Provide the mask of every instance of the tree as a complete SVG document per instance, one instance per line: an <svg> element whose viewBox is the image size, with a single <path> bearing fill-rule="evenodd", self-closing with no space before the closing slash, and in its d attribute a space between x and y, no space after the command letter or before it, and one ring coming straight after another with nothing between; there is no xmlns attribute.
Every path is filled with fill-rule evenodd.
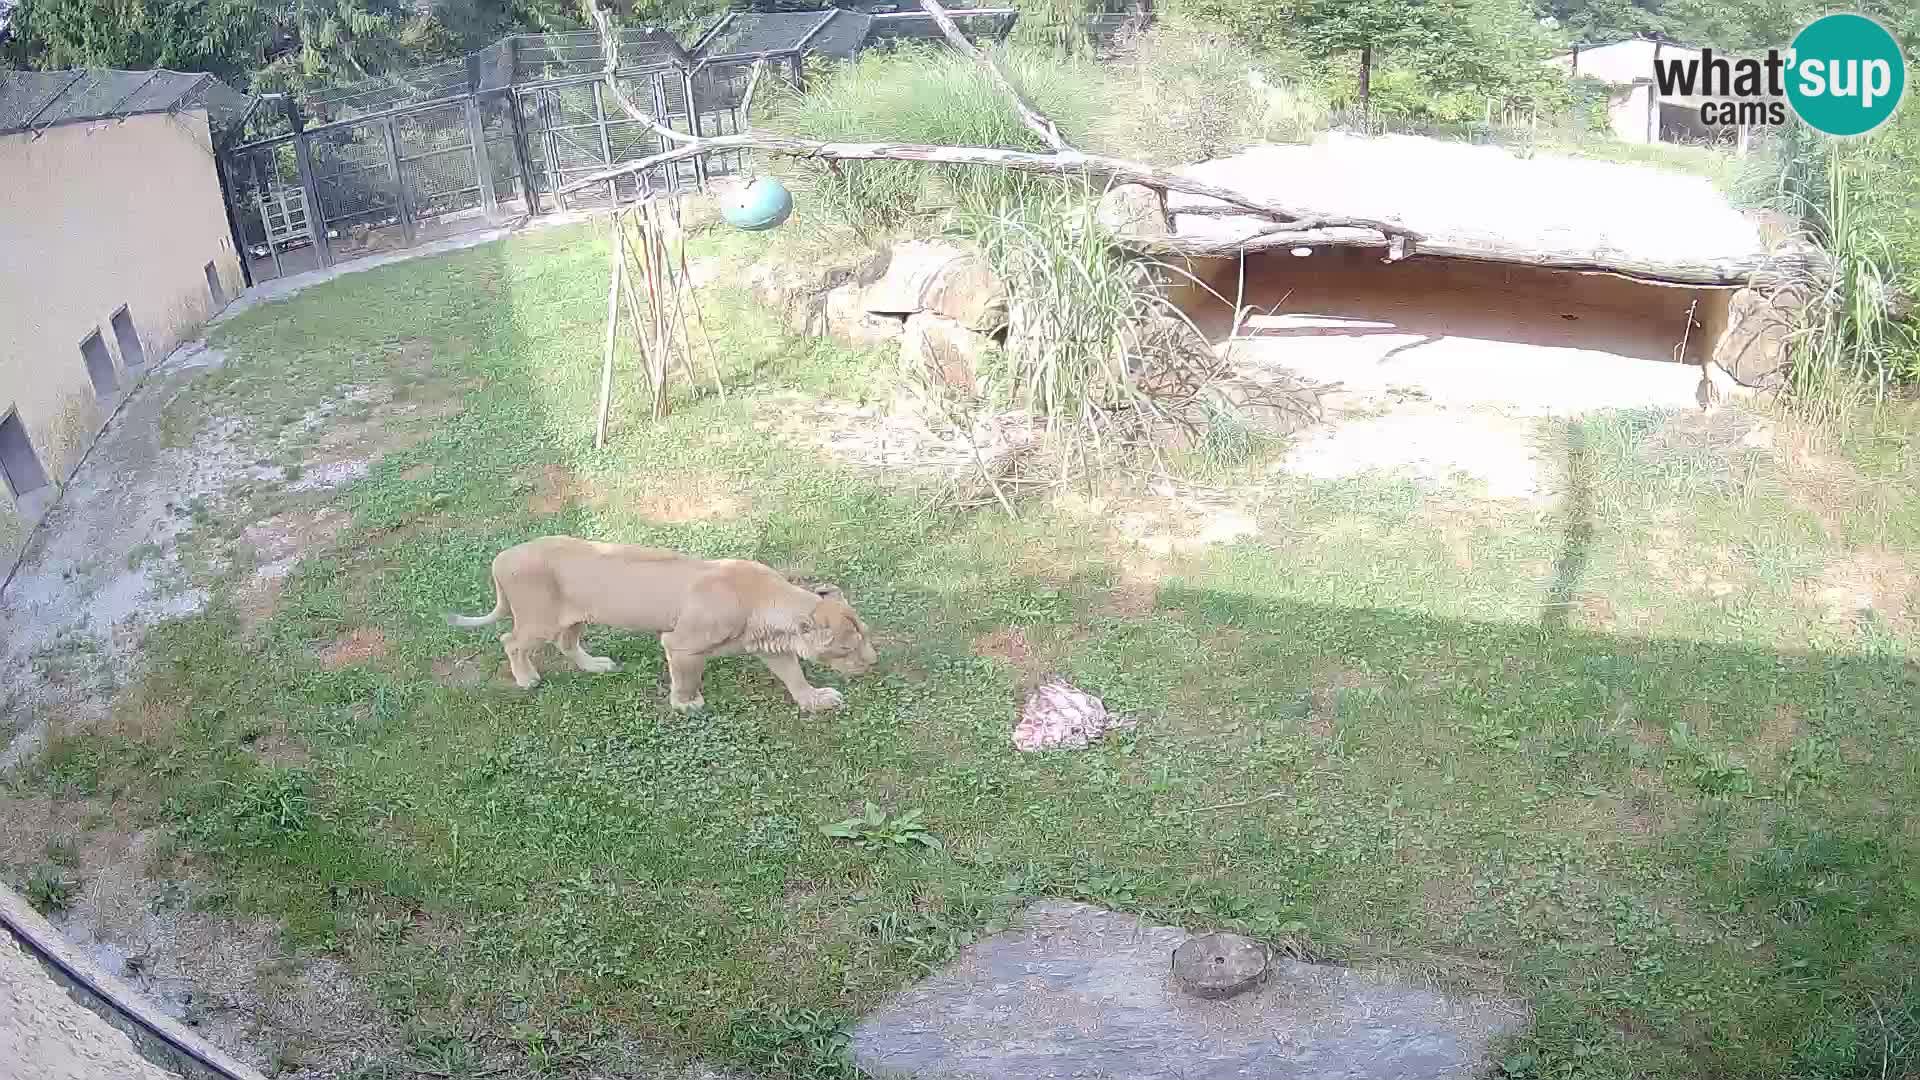
<svg viewBox="0 0 1920 1080"><path fill-rule="evenodd" d="M0 48L0 57L12 66L40 69L92 66L135 69L163 67L175 70L209 72L232 84L245 86L249 72L260 63L265 20L254 0L24 0L13 8L9 34Z"/></svg>

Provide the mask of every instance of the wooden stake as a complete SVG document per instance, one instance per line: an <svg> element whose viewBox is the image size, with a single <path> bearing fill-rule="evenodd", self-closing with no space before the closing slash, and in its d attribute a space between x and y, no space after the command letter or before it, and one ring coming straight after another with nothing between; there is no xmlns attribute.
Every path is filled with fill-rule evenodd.
<svg viewBox="0 0 1920 1080"><path fill-rule="evenodd" d="M605 445L611 399L613 365L617 337L618 315L618 303L625 267L623 234L616 214L612 221L612 248L604 352L594 445L597 450Z"/></svg>

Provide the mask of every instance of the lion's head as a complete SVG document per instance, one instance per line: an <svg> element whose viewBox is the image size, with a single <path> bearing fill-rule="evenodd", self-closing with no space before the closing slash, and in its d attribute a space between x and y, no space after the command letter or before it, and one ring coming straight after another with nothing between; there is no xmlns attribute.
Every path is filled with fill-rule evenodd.
<svg viewBox="0 0 1920 1080"><path fill-rule="evenodd" d="M812 659L823 662L839 674L856 677L870 670L877 661L877 653L869 640L865 624L835 590L835 595L821 598L812 611L811 618L814 628L808 639Z"/></svg>

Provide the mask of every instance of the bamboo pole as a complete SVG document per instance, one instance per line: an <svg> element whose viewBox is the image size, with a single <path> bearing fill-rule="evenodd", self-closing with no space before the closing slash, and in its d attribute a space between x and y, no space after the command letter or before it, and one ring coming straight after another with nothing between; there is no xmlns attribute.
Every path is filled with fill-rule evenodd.
<svg viewBox="0 0 1920 1080"><path fill-rule="evenodd" d="M611 401L612 377L618 325L618 303L625 267L624 236L616 213L612 219L612 248L607 307L607 321L594 445L597 450L605 445Z"/></svg>

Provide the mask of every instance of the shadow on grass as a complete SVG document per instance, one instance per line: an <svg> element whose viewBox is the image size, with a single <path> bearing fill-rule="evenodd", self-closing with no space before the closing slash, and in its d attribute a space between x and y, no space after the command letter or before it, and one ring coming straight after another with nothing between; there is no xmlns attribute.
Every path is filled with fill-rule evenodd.
<svg viewBox="0 0 1920 1080"><path fill-rule="evenodd" d="M990 517L926 515L920 502L751 432L752 402L683 401L664 424L647 424L629 361L611 447L590 447L602 309L605 241L572 232L371 273L236 321L229 343L243 400L385 377L376 358L402 337L430 342L434 371L471 382L466 408L420 445L393 452L342 497L356 521L337 556L301 567L264 639L247 642L223 610L157 632L147 694L189 703L178 747L120 746L197 848L218 860L234 907L281 917L298 947L342 951L408 1027L532 1058L508 1033L529 1031L602 1065L632 1051L721 1055L792 1071L795 1041L830 1049L820 1018L850 1020L1037 895L1071 896L1174 922L1307 940L1336 957L1414 965L1454 985L1521 993L1538 1018L1508 1059L1512 1075L1779 1075L1781 1062L1869 1060L1873 1023L1920 960L1914 852L1916 667L1899 657L1795 653L1584 632L1567 618L1594 536L1577 427L1565 542L1537 625L1488 623L1305 600L1284 564L1236 577L1202 565L1137 618L1094 610L1116 571L1098 558L1065 584L1021 571L1023 549L1047 540ZM598 632L623 673L599 678L560 670L534 694L437 676L449 655L498 665L497 641L444 627L442 613L484 607L487 560L507 544L554 531L756 558L840 583L892 646L879 674L851 684L846 713L801 718L755 664L715 665L702 718L667 710L656 641ZM1008 745L1019 674L970 650L977 634L1020 625L1058 646L1060 669L1142 724L1082 754L1021 756ZM546 492L569 477L638 493L685 476L747 492L742 514L713 521L656 521L635 506ZM951 856L849 848L817 832L870 798L893 810L921 807ZM371 624L385 633L378 662L329 668L314 647ZM273 765L251 751L262 723L284 725L311 748L311 762ZM736 373L765 361L745 316L725 333ZM1785 707L1799 719L1784 744L1770 726ZM1249 809L1200 811L1281 792Z"/></svg>

